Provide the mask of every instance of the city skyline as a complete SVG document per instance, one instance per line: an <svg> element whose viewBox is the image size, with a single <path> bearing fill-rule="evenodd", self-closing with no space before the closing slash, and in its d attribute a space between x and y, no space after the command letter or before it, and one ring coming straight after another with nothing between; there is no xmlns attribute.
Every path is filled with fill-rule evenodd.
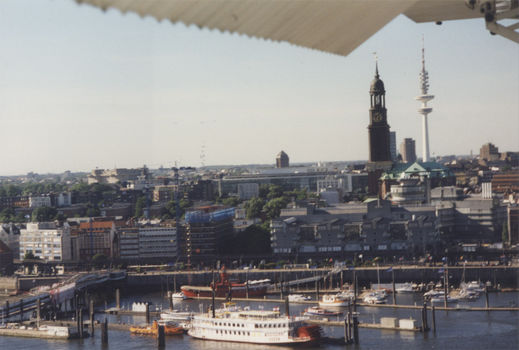
<svg viewBox="0 0 519 350"><path fill-rule="evenodd" d="M0 117L3 123L2 175L72 171L87 171L94 168L137 167L145 164L153 168L172 165L273 164L277 153L284 149L293 163L368 159L369 87L376 67L371 52L378 53L380 75L385 84L389 124L396 133L398 145L406 137L421 141L421 122L415 98L419 90L422 38L424 34L431 88L435 95L434 114L429 126L431 155L479 153L480 146L491 141L502 151L519 151L519 107L519 45L497 36L490 36L482 20L445 22L442 26L415 23L400 15L346 58L288 45L163 22L110 10L105 12L67 0L33 2L8 0L0 3L0 34L3 50L0 60Z"/></svg>

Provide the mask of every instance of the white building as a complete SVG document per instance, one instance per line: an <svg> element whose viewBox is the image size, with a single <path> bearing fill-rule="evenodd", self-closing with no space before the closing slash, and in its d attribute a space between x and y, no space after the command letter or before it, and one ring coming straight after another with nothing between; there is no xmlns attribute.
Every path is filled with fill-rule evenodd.
<svg viewBox="0 0 519 350"><path fill-rule="evenodd" d="M50 207L51 205L51 200L49 196L33 196L29 197L29 207L32 208L45 207L43 206Z"/></svg>
<svg viewBox="0 0 519 350"><path fill-rule="evenodd" d="M39 223L28 223L26 229L20 230L19 256L22 260L27 252L32 252L35 257L48 261L66 261L71 259L70 234L70 226L66 223L64 223L63 227L57 227L54 222L41 222Z"/></svg>

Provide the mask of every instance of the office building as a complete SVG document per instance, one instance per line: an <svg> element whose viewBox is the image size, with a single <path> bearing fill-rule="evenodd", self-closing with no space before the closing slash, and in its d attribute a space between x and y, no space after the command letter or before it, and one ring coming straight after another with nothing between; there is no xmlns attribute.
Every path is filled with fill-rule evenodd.
<svg viewBox="0 0 519 350"><path fill-rule="evenodd" d="M405 138L401 144L400 147L400 152L402 159L403 162L408 163L414 163L416 160L415 139L414 141L412 138Z"/></svg>

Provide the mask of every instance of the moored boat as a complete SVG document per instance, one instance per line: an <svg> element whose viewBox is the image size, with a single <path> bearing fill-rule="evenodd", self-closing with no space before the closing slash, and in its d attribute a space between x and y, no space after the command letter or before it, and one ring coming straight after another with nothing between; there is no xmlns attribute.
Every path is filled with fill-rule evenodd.
<svg viewBox="0 0 519 350"><path fill-rule="evenodd" d="M301 294L292 294L288 295L288 300L291 302L295 303L300 302L311 301L312 299L310 296Z"/></svg>
<svg viewBox="0 0 519 350"><path fill-rule="evenodd" d="M325 294L319 302L319 306L324 308L329 307L344 307L349 305L350 303L350 299L345 299L341 298L336 295L333 295Z"/></svg>
<svg viewBox="0 0 519 350"><path fill-rule="evenodd" d="M342 314L342 312L340 311L336 311L326 310L326 309L315 306L305 309L304 315L307 316L336 316Z"/></svg>
<svg viewBox="0 0 519 350"><path fill-rule="evenodd" d="M213 318L212 312L195 315L192 321L188 334L193 337L198 339L248 343L259 344L282 345L313 343L318 342L321 336L320 327L315 325L308 325L305 321L308 319L304 317L297 317L281 316L277 311L255 310L240 310L223 308L216 310Z"/></svg>
<svg viewBox="0 0 519 350"><path fill-rule="evenodd" d="M151 326L131 326L129 331L133 334L142 335L155 335L158 333L158 329L159 323L155 320ZM164 331L165 335L180 335L185 332L184 328L179 326L173 325L164 322L159 325L164 326Z"/></svg>
<svg viewBox="0 0 519 350"><path fill-rule="evenodd" d="M230 280L224 266L220 271L220 278L218 283L217 281L214 285L206 286L193 286L187 285L181 286L181 290L184 295L191 298L206 297L211 297L214 289L215 297L228 297L245 298L246 296L253 297L261 297L265 295L268 287L270 286L270 280L268 279L253 281L248 281L244 283Z"/></svg>

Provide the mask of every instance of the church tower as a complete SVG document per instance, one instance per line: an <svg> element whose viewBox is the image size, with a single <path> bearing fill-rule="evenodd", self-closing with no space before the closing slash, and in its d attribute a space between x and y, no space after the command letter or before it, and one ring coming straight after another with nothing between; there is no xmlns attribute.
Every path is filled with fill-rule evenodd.
<svg viewBox="0 0 519 350"><path fill-rule="evenodd" d="M368 129L369 135L369 160L366 167L368 172L368 189L370 194L379 194L379 179L383 172L391 168L392 164L390 150L390 127L387 122L387 112L385 104L385 91L384 84L379 75L377 62L375 76L370 88L370 104L369 115L370 117Z"/></svg>
<svg viewBox="0 0 519 350"><path fill-rule="evenodd" d="M375 77L371 84L370 91L370 108L369 112L370 116L370 123L368 127L369 133L369 161L372 162L391 161L390 148L390 127L387 122L387 111L385 105L385 91L383 81L380 79L378 71L378 65L377 63Z"/></svg>

